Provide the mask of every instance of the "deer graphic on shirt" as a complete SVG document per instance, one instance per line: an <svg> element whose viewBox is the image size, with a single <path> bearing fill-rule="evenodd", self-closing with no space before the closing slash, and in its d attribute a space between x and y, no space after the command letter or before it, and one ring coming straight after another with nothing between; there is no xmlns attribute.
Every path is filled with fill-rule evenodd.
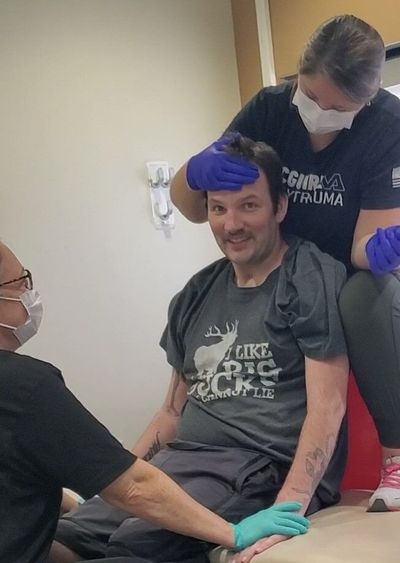
<svg viewBox="0 0 400 563"><path fill-rule="evenodd" d="M226 323L226 332L222 333L220 329L215 324L213 328L211 325L205 335L206 338L213 337L219 337L220 341L208 346L202 346L197 349L194 355L194 363L199 379L206 379L215 374L221 361L222 361L234 343L237 337L237 330L239 322L235 321L233 324Z"/></svg>

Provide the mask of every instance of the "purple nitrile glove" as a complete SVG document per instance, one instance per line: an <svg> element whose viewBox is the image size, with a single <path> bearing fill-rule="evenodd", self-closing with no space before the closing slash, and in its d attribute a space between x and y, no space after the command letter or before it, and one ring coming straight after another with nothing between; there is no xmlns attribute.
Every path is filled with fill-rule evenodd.
<svg viewBox="0 0 400 563"><path fill-rule="evenodd" d="M194 190L240 190L244 184L252 184L260 176L256 165L245 160L229 154L225 152L223 148L231 141L232 137L228 136L219 139L204 149L199 153L190 158L187 165L187 181L189 186Z"/></svg>
<svg viewBox="0 0 400 563"><path fill-rule="evenodd" d="M366 254L369 262L370 270L375 274L382 275L392 271L400 266L400 226L391 226L384 228L378 228L376 232L368 241L366 245Z"/></svg>

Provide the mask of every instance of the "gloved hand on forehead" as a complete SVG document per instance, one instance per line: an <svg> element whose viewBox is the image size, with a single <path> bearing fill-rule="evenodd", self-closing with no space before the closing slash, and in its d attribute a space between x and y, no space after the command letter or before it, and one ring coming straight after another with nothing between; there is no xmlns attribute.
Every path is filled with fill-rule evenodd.
<svg viewBox="0 0 400 563"><path fill-rule="evenodd" d="M400 266L400 226L391 226L384 228L378 228L376 232L368 241L366 245L366 254L369 262L370 270L377 275L382 275L392 271Z"/></svg>
<svg viewBox="0 0 400 563"><path fill-rule="evenodd" d="M223 190L239 190L244 184L252 184L259 176L259 172L257 166L252 163L233 155L230 155L224 151L224 147L231 141L232 136L226 136L219 139L207 147L197 154L190 158L187 165L187 181L189 186L194 190L210 190L214 191Z"/></svg>
<svg viewBox="0 0 400 563"><path fill-rule="evenodd" d="M301 503L297 502L282 502L274 505L267 509L258 512L246 518L237 524L232 525L234 529L235 549L239 551L251 545L262 538L276 534L292 536L307 533L309 525L309 520L305 517L297 513L301 508Z"/></svg>

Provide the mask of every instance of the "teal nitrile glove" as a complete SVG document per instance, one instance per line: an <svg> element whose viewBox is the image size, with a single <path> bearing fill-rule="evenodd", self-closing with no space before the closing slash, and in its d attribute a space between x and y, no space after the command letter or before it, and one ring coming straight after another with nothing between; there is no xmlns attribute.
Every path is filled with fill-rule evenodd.
<svg viewBox="0 0 400 563"><path fill-rule="evenodd" d="M309 520L296 512L303 506L298 502L283 502L272 506L268 509L262 510L246 518L237 524L231 524L234 529L235 550L239 551L251 545L261 538L276 534L290 536L302 534L308 532Z"/></svg>

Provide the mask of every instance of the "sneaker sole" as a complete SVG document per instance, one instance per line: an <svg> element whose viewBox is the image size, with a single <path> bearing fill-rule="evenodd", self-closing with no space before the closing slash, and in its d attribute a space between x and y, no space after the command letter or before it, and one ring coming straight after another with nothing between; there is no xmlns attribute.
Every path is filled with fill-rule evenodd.
<svg viewBox="0 0 400 563"><path fill-rule="evenodd" d="M376 499L371 506L368 507L367 512L383 512L400 511L400 508L391 508L387 506L384 500L380 499Z"/></svg>

